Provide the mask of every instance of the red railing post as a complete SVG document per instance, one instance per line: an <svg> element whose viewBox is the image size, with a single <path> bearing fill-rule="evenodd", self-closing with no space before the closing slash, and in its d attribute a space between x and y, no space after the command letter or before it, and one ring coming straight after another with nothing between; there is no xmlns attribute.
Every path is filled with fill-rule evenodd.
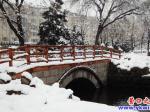
<svg viewBox="0 0 150 112"><path fill-rule="evenodd" d="M75 61L76 57L75 49L75 45L72 46L72 51L73 61Z"/></svg>
<svg viewBox="0 0 150 112"><path fill-rule="evenodd" d="M28 65L30 64L30 46L28 44L26 47L25 45L25 50L27 54L26 56L26 60Z"/></svg>
<svg viewBox="0 0 150 112"><path fill-rule="evenodd" d="M11 48L8 49L8 54L10 59L9 64L9 66L13 66L13 49Z"/></svg>
<svg viewBox="0 0 150 112"><path fill-rule="evenodd" d="M0 54L0 59L1 57L1 52ZM1 46L0 49L1 51Z"/></svg>
<svg viewBox="0 0 150 112"><path fill-rule="evenodd" d="M64 53L64 46L61 46L60 50L61 48L60 58L61 56L61 61L63 61Z"/></svg>
<svg viewBox="0 0 150 112"><path fill-rule="evenodd" d="M112 58L113 50L110 48L109 47L110 53L110 58Z"/></svg>
<svg viewBox="0 0 150 112"><path fill-rule="evenodd" d="M84 49L83 56L84 54L84 59L86 59L86 46L83 46L83 51Z"/></svg>
<svg viewBox="0 0 150 112"><path fill-rule="evenodd" d="M38 47L35 47L35 57L38 58Z"/></svg>
<svg viewBox="0 0 150 112"><path fill-rule="evenodd" d="M121 51L119 49L119 59L121 59Z"/></svg>
<svg viewBox="0 0 150 112"><path fill-rule="evenodd" d="M93 59L95 59L96 52L95 51L95 46L93 44Z"/></svg>
<svg viewBox="0 0 150 112"><path fill-rule="evenodd" d="M48 46L46 46L45 49L45 57L47 61L47 64L49 60L48 59Z"/></svg>
<svg viewBox="0 0 150 112"><path fill-rule="evenodd" d="M103 50L103 46L100 46L100 50L101 58L103 58L103 52L104 54Z"/></svg>

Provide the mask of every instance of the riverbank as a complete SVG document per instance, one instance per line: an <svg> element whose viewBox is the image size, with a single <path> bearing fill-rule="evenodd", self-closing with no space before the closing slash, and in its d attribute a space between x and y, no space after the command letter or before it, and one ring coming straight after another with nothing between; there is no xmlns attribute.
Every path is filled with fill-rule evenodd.
<svg viewBox="0 0 150 112"><path fill-rule="evenodd" d="M35 77L33 79L31 75L26 73L26 74L22 76L25 77L29 79L30 80L30 84L29 85L23 84L22 80L19 79L15 80L8 81L7 84L1 84L0 87L0 111L3 112L50 112L48 111L57 112L104 112L130 112L128 111L120 111L117 107L109 106L104 104L100 104L82 101L78 98L73 95L73 91L69 89L59 88L59 84L57 84L57 83L51 86L47 85L46 85L39 79ZM6 80L9 79L9 76L2 78Z"/></svg>
<svg viewBox="0 0 150 112"><path fill-rule="evenodd" d="M112 58L110 65L109 64L108 81L108 86L112 86L117 87L115 86L130 87L134 87L134 88L142 86L145 87L150 87L150 79L149 75L150 71L150 57L145 54L127 53L125 55L124 53L120 60L113 60Z"/></svg>

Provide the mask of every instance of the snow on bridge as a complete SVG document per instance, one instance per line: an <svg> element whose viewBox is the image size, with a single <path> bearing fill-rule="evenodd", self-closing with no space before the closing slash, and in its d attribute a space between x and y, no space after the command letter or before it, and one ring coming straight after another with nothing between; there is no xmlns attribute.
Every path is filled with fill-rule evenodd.
<svg viewBox="0 0 150 112"><path fill-rule="evenodd" d="M110 47L98 46L83 45L73 46L45 46L31 45L27 45L25 46L20 47L16 48L2 49L0 51L0 72L13 72L17 73L25 71L25 70L39 66L43 66L56 65L62 64L79 63L90 61L102 60L107 59L120 59L121 55L121 51L120 50L116 50Z"/></svg>
<svg viewBox="0 0 150 112"><path fill-rule="evenodd" d="M26 70L27 69L39 66L57 65L61 64L80 63L89 61L93 61L107 59L113 58L114 59L120 59L121 55L121 51L113 49L114 48L109 48L101 46L58 46L44 46L30 45L32 46L27 45L25 46L20 47L16 48L2 49L0 51L0 72L2 72L6 70L12 72L14 71L21 72Z"/></svg>
<svg viewBox="0 0 150 112"><path fill-rule="evenodd" d="M109 66L110 59L120 59L121 55L121 51L101 46L25 46L14 49L10 48L5 50L1 50L0 53L0 73L6 73L10 74L14 78L20 78L22 74L22 72L27 71L31 73L34 77L38 77L43 80L45 84L52 84L56 82L60 82L60 86L64 87L70 83L72 81L78 78L82 78L90 80L95 86L97 88L101 88L102 86L107 84L107 74Z"/></svg>

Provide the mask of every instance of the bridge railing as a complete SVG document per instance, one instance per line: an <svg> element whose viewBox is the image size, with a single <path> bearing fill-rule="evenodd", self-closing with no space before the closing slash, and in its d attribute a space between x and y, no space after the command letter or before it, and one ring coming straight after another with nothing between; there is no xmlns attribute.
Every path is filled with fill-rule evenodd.
<svg viewBox="0 0 150 112"><path fill-rule="evenodd" d="M95 46L97 45L92 46L88 45L66 46L45 46L31 45L27 45L25 46L19 47L15 49L9 48L10 49L0 50L0 63L4 63L9 62L9 66L13 66L13 62L16 61L25 61L26 63L27 64L39 62L46 62L46 63L54 61L59 61L61 62L67 60L72 60L74 61L78 59L88 59L103 58L107 58L120 59L121 55L121 51L119 50L114 50L116 49L100 46Z"/></svg>

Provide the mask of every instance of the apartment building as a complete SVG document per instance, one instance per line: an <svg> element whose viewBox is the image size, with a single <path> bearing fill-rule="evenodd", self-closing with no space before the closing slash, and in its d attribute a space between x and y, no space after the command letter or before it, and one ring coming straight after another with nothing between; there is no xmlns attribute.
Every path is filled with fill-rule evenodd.
<svg viewBox="0 0 150 112"><path fill-rule="evenodd" d="M39 40L38 31L40 23L43 21L42 14L43 11L47 9L46 8L42 8L29 6L25 6L23 9L22 16L22 20L25 36L25 41L28 42L38 42ZM17 42L18 40L13 32L8 25L6 19L4 18L0 18L0 42L10 42L10 43L15 41ZM13 18L12 16L11 18Z"/></svg>
<svg viewBox="0 0 150 112"><path fill-rule="evenodd" d="M39 40L38 32L40 23L45 20L42 17L42 13L46 10L48 10L48 8L35 7L27 5L25 6L24 6L22 14L22 19L25 35L25 41L28 42L33 42L37 43ZM95 33L97 29L97 20L93 17L89 17L81 15L74 13L68 12L67 16L68 20L67 24L66 25L70 28L68 29L72 29L74 25L79 26L84 31L87 43L91 44L94 43L94 38L96 34ZM9 27L6 20L4 18L0 18L0 42L17 42L18 40L14 34Z"/></svg>

